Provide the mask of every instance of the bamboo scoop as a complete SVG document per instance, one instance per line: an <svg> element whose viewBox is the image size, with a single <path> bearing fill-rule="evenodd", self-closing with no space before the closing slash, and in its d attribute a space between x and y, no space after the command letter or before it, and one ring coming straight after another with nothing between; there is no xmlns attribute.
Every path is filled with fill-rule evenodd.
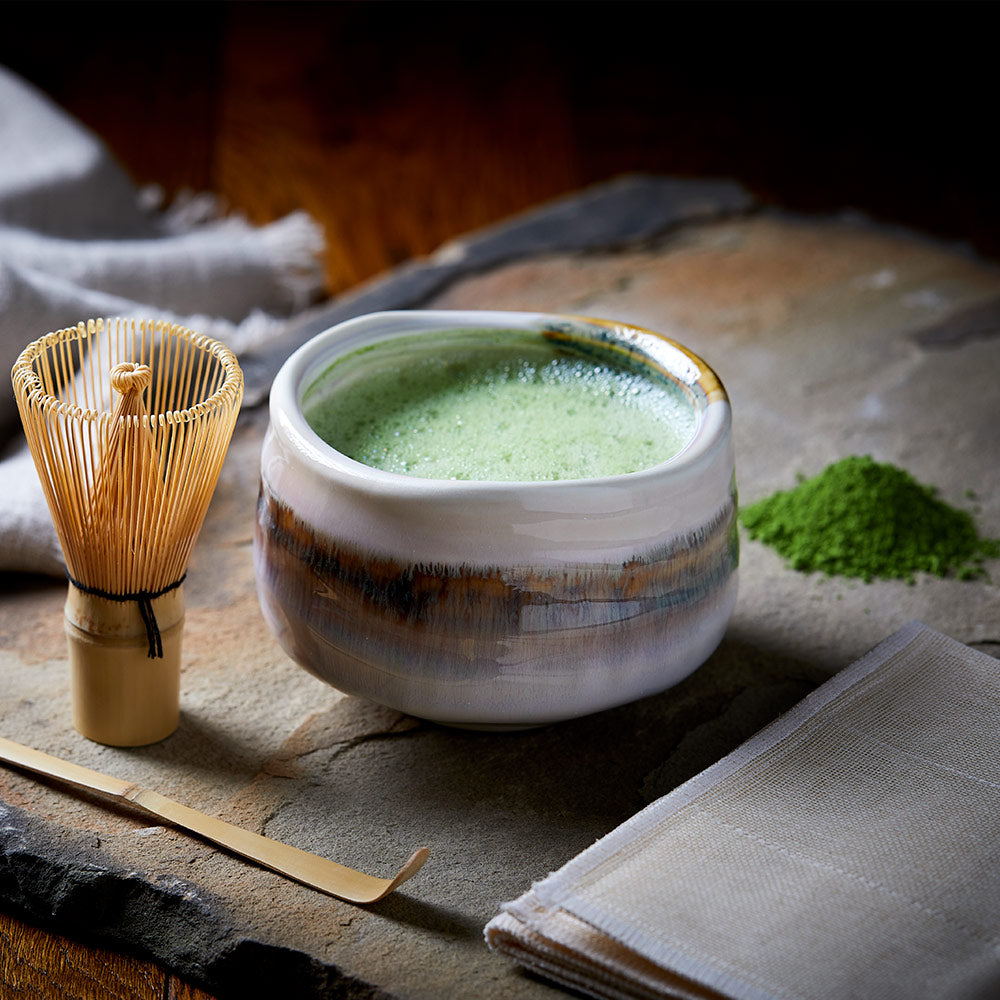
<svg viewBox="0 0 1000 1000"><path fill-rule="evenodd" d="M428 849L423 847L416 850L393 878L382 878L369 875L294 847L251 832L199 812L150 790L60 759L0 736L0 761L80 787L106 794L187 830L292 879L348 902L368 904L382 899L418 872L428 857Z"/></svg>

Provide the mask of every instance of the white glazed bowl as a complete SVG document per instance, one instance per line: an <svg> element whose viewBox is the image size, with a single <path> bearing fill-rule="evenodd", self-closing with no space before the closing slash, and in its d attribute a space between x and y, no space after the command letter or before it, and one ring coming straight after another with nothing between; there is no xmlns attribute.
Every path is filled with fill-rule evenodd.
<svg viewBox="0 0 1000 1000"><path fill-rule="evenodd" d="M667 689L702 664L720 642L735 603L738 549L730 406L713 370L686 349L650 331L607 321L535 313L414 311L377 313L345 322L318 335L286 360L271 389L269 427L263 447L254 556L260 602L267 621L285 650L307 670L336 688L429 720L471 728L526 727L589 714ZM448 481L416 478L372 469L332 449L302 417L302 396L336 358L383 339L459 328L499 328L544 331L649 365L682 385L697 414L695 434L679 455L648 470L604 478L537 482Z"/></svg>

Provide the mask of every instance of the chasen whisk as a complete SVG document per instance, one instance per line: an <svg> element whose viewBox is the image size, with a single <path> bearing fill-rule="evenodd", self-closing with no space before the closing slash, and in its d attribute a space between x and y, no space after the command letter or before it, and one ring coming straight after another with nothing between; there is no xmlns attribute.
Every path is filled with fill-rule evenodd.
<svg viewBox="0 0 1000 1000"><path fill-rule="evenodd" d="M87 737L110 745L133 746L161 740L176 728L179 716L180 648L184 614L183 583L192 550L213 493L242 400L243 377L235 357L223 344L172 323L99 319L49 334L25 347L11 374L24 429L60 540L69 578L65 617L72 676L74 726Z"/></svg>

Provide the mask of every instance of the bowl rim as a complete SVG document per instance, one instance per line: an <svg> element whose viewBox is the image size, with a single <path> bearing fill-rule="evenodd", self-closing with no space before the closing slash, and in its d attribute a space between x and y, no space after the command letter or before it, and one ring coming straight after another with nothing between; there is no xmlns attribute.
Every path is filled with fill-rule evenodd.
<svg viewBox="0 0 1000 1000"><path fill-rule="evenodd" d="M312 337L285 360L273 380L269 402L270 429L320 476L369 491L414 497L446 493L450 496L514 495L524 492L537 494L635 484L689 472L728 435L732 421L728 394L714 370L698 355L672 338L632 323L567 313L502 310L416 310L379 310L336 323ZM672 364L664 366L664 372L689 389L699 415L694 433L681 450L667 460L642 470L602 477L528 481L431 479L380 470L352 459L324 441L306 421L301 405L304 392L337 357L375 340L459 328L496 328L538 330L562 324L596 327L622 341L631 340L653 348ZM372 331L383 335L368 339Z"/></svg>

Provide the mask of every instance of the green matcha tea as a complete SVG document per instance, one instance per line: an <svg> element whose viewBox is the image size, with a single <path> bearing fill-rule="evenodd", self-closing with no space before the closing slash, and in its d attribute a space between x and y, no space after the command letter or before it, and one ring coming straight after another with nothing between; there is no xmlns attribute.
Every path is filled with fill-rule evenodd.
<svg viewBox="0 0 1000 1000"><path fill-rule="evenodd" d="M685 389L650 369L619 364L608 353L580 353L530 332L507 330L455 330L383 341L337 360L307 391L302 405L307 422L330 446L363 464L389 472L432 479L510 481L541 481L599 477L634 472L657 465L679 453L694 433L697 415Z"/></svg>

